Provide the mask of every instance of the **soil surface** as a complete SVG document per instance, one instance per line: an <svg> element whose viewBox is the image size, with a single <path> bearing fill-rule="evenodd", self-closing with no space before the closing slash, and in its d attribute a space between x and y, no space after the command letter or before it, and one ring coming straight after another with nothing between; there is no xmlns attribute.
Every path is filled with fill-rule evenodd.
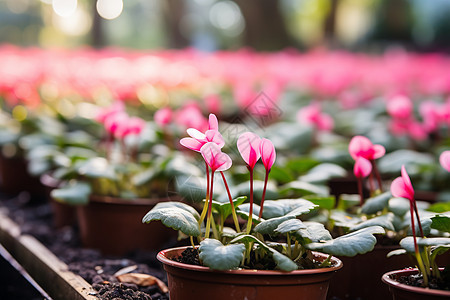
<svg viewBox="0 0 450 300"><path fill-rule="evenodd" d="M442 277L441 279L434 278L430 278L429 281L429 288L433 289L446 290L450 290L450 271L448 267L445 271L441 273ZM423 281L423 276L418 274L413 274L415 275L401 276L397 277L393 279L400 283L405 284L411 286L419 287L423 287L424 279Z"/></svg>
<svg viewBox="0 0 450 300"><path fill-rule="evenodd" d="M78 235L78 228L74 226L69 226L57 229L52 226L52 211L49 203L45 201L39 201L30 198L29 194L23 193L13 197L0 194L0 208L6 208L9 217L19 224L23 233L32 235L63 261L67 264L70 270L84 278L97 292L98 299L109 299L164 300L169 299L168 293L162 293L157 286L141 287L134 284L120 283L114 274L126 267L134 273L148 274L157 277L167 284L166 275L160 264L156 259L156 252L137 251L123 257L106 257L96 250L82 248Z"/></svg>

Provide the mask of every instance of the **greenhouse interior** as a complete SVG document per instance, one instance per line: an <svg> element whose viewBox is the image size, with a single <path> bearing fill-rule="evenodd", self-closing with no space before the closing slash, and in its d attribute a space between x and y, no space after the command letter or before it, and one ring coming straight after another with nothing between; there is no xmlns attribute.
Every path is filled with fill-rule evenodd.
<svg viewBox="0 0 450 300"><path fill-rule="evenodd" d="M28 300L49 299L76 300L117 299L138 300L259 300L280 299L309 300L450 299L450 18L450 1L437 0L0 0L0 299Z"/></svg>

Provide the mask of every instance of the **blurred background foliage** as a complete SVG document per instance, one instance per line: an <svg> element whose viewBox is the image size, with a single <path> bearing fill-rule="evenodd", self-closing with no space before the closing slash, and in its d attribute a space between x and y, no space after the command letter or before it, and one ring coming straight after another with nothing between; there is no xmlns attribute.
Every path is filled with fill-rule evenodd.
<svg viewBox="0 0 450 300"><path fill-rule="evenodd" d="M450 1L444 0L423 1L419 0L261 0L257 1L241 0L38 0L0 0L0 42L24 46L55 47L74 48L84 46L102 47L115 46L124 48L145 49L179 48L194 47L201 50L210 51L223 49L230 50L247 47L263 51L274 51L291 47L301 49L323 47L335 49L347 49L356 51L377 52L384 50L388 46L399 46L409 50L422 51L446 51L450 49L450 17Z"/></svg>

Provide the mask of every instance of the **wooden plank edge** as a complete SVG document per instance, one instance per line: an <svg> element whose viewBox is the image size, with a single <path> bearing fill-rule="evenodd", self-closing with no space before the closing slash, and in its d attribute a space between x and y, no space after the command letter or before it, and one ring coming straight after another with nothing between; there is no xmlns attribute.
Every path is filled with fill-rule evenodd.
<svg viewBox="0 0 450 300"><path fill-rule="evenodd" d="M7 216L4 211L0 210L0 242L7 250L24 268L31 276L53 299L76 300L97 300L96 293L92 286L81 277L69 271L67 265L58 258L36 239L29 235L22 235L20 231L20 227Z"/></svg>

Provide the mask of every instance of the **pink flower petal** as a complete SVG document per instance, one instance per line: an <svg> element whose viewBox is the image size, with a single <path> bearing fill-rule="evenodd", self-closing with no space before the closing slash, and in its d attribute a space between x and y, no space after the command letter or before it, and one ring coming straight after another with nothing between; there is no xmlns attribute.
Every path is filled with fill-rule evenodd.
<svg viewBox="0 0 450 300"><path fill-rule="evenodd" d="M448 150L443 152L442 152L439 158L440 163L443 168L449 172L450 172L450 151Z"/></svg>
<svg viewBox="0 0 450 300"><path fill-rule="evenodd" d="M218 121L217 117L213 114L210 114L209 117L209 130L214 130L218 131L219 127L218 129Z"/></svg>
<svg viewBox="0 0 450 300"><path fill-rule="evenodd" d="M155 123L161 127L163 127L169 124L172 120L173 113L171 109L169 107L165 107L160 109L155 113L154 118Z"/></svg>
<svg viewBox="0 0 450 300"><path fill-rule="evenodd" d="M363 157L369 160L373 158L373 152L374 152L372 143L367 137L361 136L354 136L351 140L349 144L349 152L353 159L355 160L359 157Z"/></svg>
<svg viewBox="0 0 450 300"><path fill-rule="evenodd" d="M186 131L190 137L191 137L198 140L202 140L206 141L206 137L205 134L194 128L188 128Z"/></svg>
<svg viewBox="0 0 450 300"><path fill-rule="evenodd" d="M376 144L374 146L373 144L374 153L373 158L375 159L382 158L380 157L384 156L385 152L386 152L385 147L381 146L383 145Z"/></svg>
<svg viewBox="0 0 450 300"><path fill-rule="evenodd" d="M408 199L411 201L410 195L411 194L407 193L405 184L402 178L400 177L395 178L392 183L390 188L391 192L394 197L400 197Z"/></svg>
<svg viewBox="0 0 450 300"><path fill-rule="evenodd" d="M201 147L200 152L208 165L213 172L218 171L222 171L226 170L230 168L232 164L231 158L227 154L223 153L217 144L210 142L208 142Z"/></svg>
<svg viewBox="0 0 450 300"><path fill-rule="evenodd" d="M372 165L370 161L362 157L358 157L355 162L354 167L354 175L359 178L364 178L368 176L371 173L372 169Z"/></svg>
<svg viewBox="0 0 450 300"><path fill-rule="evenodd" d="M259 159L261 155L260 152L260 145L261 141L260 137L255 134L250 132L247 132L240 135L237 142L237 146L240 153L242 157L247 164L250 168L254 168L255 164Z"/></svg>
<svg viewBox="0 0 450 300"><path fill-rule="evenodd" d="M261 158L266 170L270 170L273 165L276 158L276 153L275 148L273 144L269 139L263 138L260 144L260 148Z"/></svg>
<svg viewBox="0 0 450 300"><path fill-rule="evenodd" d="M225 145L225 142L221 134L216 130L209 130L205 132L206 141L215 143L216 144L221 148Z"/></svg>
<svg viewBox="0 0 450 300"><path fill-rule="evenodd" d="M183 138L180 140L180 144L187 148L195 151L200 152L201 147L205 144L203 143L202 143L195 139L191 138Z"/></svg>

